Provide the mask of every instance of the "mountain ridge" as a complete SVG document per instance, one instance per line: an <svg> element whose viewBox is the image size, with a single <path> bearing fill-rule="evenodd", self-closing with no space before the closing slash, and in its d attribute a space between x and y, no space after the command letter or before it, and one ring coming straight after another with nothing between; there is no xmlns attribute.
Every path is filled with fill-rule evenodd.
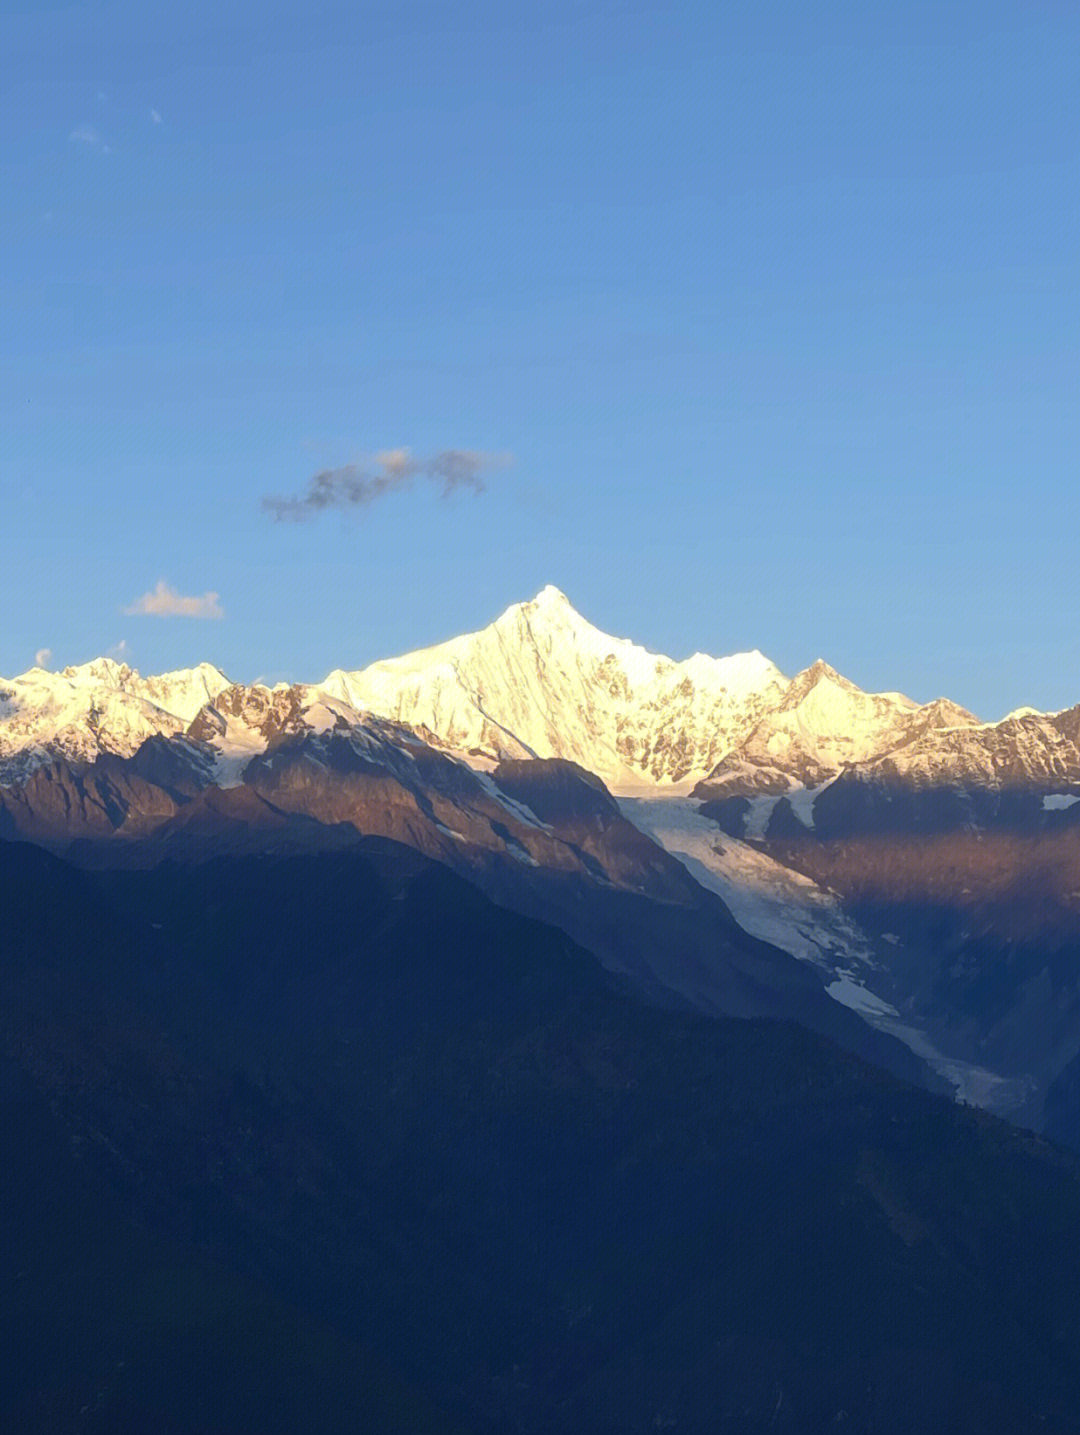
<svg viewBox="0 0 1080 1435"><path fill-rule="evenodd" d="M852 758L866 760L900 745L917 725L975 724L974 716L944 699L921 705L899 693L867 694L820 659L790 680L758 649L716 658L698 651L681 662L601 632L580 615L561 591L548 584L533 600L511 605L488 627L355 670L333 669L321 682L275 685L235 683L211 664L146 677L113 659L103 658L52 673L37 667L13 679L0 679L0 783L54 759L91 761L102 751L128 757L150 736L210 736L214 725L241 747L259 745L243 727L259 729L268 711L290 707L294 723L303 709L327 708L326 723L355 721L356 715L374 714L407 725L436 743L481 762L531 757L575 760L619 793L654 787L686 792L707 779L737 788L731 754L744 751L755 770L749 785L767 791L833 775ZM800 764L792 773L774 759L785 734L776 714L801 710ZM262 712L254 722L237 722L252 705ZM853 742L835 729L860 727Z"/></svg>

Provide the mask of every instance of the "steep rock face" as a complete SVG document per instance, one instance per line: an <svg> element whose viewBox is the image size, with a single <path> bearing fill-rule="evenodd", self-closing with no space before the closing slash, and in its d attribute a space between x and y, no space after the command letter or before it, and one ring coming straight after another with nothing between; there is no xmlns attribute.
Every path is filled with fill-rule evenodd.
<svg viewBox="0 0 1080 1435"><path fill-rule="evenodd" d="M187 730L189 737L215 743L223 739L225 746L234 743L262 748L282 737L308 731L320 732L335 728L343 729L356 722L358 714L328 698L317 688L307 685L284 685L270 689L260 685L231 684L200 709Z"/></svg>
<svg viewBox="0 0 1080 1435"><path fill-rule="evenodd" d="M332 672L322 687L355 708L377 712L433 734L453 748L494 758L555 757L577 762L615 788L647 784L681 784L705 774L783 692L786 682L777 668L757 651L716 660L699 653L680 663L600 632L578 615L561 592L549 586L531 602L515 605L486 629L404 657L374 664L360 672Z"/></svg>
<svg viewBox="0 0 1080 1435"><path fill-rule="evenodd" d="M109 838L122 827L130 835L142 835L177 813L178 803L166 786L145 779L136 769L106 755L95 764L74 766L62 761L36 767L21 786L0 791L0 834L62 847L75 838Z"/></svg>
<svg viewBox="0 0 1080 1435"><path fill-rule="evenodd" d="M284 740L306 734L370 730L377 725L377 718L365 720L352 709L308 685L280 685L272 689L259 685L231 684L200 710L186 730L189 738L205 745L213 754L215 783L223 788L238 785L248 764Z"/></svg>

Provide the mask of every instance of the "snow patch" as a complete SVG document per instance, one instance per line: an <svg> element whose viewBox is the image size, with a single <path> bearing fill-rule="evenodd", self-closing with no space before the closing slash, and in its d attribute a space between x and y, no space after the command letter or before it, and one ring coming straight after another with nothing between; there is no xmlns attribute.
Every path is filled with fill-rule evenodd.
<svg viewBox="0 0 1080 1435"><path fill-rule="evenodd" d="M895 1007L881 998L876 996L854 978L851 973L843 973L826 986L827 993L835 1000L867 1017L899 1017Z"/></svg>

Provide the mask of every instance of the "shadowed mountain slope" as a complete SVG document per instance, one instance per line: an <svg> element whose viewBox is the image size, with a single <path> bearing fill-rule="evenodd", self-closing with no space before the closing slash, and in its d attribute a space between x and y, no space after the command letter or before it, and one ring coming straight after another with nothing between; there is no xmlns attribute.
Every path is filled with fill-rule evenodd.
<svg viewBox="0 0 1080 1435"><path fill-rule="evenodd" d="M782 951L743 932L720 899L696 883L682 864L626 820L602 783L570 762L507 762L482 774L397 725L373 719L366 725L277 732L228 787L215 785L207 746L199 740L149 740L130 759L109 754L80 769L61 762L39 767L20 787L0 791L0 830L46 843L88 866L152 866L169 859L194 864L245 853L308 853L341 850L364 836L390 837L455 870L509 909L553 923L658 1002L737 1016L771 1016L796 1019L899 1075L937 1089L941 1081L896 1038L871 1030L858 1016L830 1000L816 974Z"/></svg>
<svg viewBox="0 0 1080 1435"><path fill-rule="evenodd" d="M136 1429L148 1409L161 1430L266 1430L313 1428L401 1428L588 1432L826 1430L968 1434L1073 1429L1080 1392L1080 1266L1073 1237L1080 1214L1077 1165L1034 1139L894 1081L791 1023L713 1019L644 1005L557 931L494 906L474 887L398 844L369 841L352 851L308 857L249 857L131 872L79 873L26 845L0 845L0 887L7 923L0 1007L5 1097L10 1245L3 1308L19 1338L5 1349L4 1412L72 1411L67 1429ZM219 1404L199 1399L223 1374L230 1370ZM423 1399L444 1413L417 1417Z"/></svg>

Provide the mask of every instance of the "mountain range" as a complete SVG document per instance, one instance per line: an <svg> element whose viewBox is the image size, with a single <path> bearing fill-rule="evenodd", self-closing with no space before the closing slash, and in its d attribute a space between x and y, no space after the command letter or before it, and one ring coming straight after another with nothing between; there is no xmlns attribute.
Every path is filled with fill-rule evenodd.
<svg viewBox="0 0 1080 1435"><path fill-rule="evenodd" d="M954 703L864 692L820 661L790 679L759 653L677 662L597 631L553 587L474 634L312 684L236 684L210 665L147 678L110 659L0 681L0 885L6 916L0 1088L14 1182L3 1197L10 1346L0 1417L25 1431L286 1432L300 1427L512 1431L785 1430L1016 1432L1071 1429L1080 1400L1080 1283L1065 1256L1080 1209L1080 1162L1030 1129L1080 1151L1080 708L984 723Z"/></svg>
<svg viewBox="0 0 1080 1435"><path fill-rule="evenodd" d="M148 736L189 734L212 742L222 760L258 746L289 722L315 727L369 713L404 724L438 744L469 759L560 758L578 763L615 792L689 790L704 780L722 781L733 790L772 793L825 781L851 762L868 762L932 730L978 725L963 709L943 701L921 706L899 694L865 695L820 661L791 680L758 651L716 659L698 653L680 663L600 632L578 614L559 590L547 586L533 601L514 605L486 629L399 658L376 662L359 671L334 670L322 683L272 688L234 685L210 664L146 679L114 660L102 659L53 674L36 668L0 687L0 769L6 781L54 758L88 761L102 752L129 757Z"/></svg>
<svg viewBox="0 0 1080 1435"><path fill-rule="evenodd" d="M867 694L820 660L790 679L759 652L675 661L598 631L576 612L562 593L549 585L530 602L515 604L486 629L356 671L337 669L317 684L236 685L210 664L148 678L109 658L52 673L39 668L0 682L0 777L7 786L53 759L86 762L104 753L130 757L148 737L185 735L207 741L222 767L287 730L321 730L372 714L410 727L428 741L478 764L509 758L560 758L578 763L618 795L656 792L796 800L805 821L813 795L843 772L857 770L868 778L893 775L923 786L945 779L988 785L1026 783L1058 788L1059 800L1080 794L1077 719L1025 709L989 725L946 698L921 705L899 693ZM776 805L754 807L750 826L763 827Z"/></svg>
<svg viewBox="0 0 1080 1435"><path fill-rule="evenodd" d="M962 1098L1041 1126L1047 1092L1080 1054L1080 992L1070 969L1080 921L1080 707L1052 715L1024 709L990 725L944 697L922 705L899 693L867 694L820 660L790 679L759 652L675 661L596 630L551 586L480 631L313 684L237 685L211 665L146 678L111 659L0 681L0 834L41 842L92 866L276 846L300 851L373 833L408 842L530 916L558 913L569 934L652 992L729 1014L820 1009L819 987L859 1017L857 1047L911 1076L905 1044L931 1086L945 1082ZM643 900L662 927L694 908L696 936L658 942L650 922L609 915ZM790 969L776 951L799 958L810 981L792 1006ZM770 977L759 981L762 942L771 945ZM846 1014L813 1022L852 1029Z"/></svg>

